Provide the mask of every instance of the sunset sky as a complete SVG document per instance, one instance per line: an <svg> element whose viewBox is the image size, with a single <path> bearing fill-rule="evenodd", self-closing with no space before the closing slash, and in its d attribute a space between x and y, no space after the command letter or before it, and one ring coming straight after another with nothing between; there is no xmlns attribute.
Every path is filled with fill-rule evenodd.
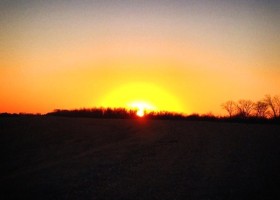
<svg viewBox="0 0 280 200"><path fill-rule="evenodd" d="M228 100L249 99L260 100L266 94L280 94L280 1L264 0L231 1L227 0L204 1L186 0L120 0L66 1L1 0L0 5L0 112L20 112L45 113L57 108L66 109L89 107L131 107L135 104L147 105L150 109L182 112L187 114L212 112L217 115L223 113L220 104Z"/></svg>

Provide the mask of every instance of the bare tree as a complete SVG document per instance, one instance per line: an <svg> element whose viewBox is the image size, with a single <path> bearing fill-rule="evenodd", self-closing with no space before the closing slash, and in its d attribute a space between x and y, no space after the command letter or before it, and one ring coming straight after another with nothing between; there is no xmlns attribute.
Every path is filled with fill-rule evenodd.
<svg viewBox="0 0 280 200"><path fill-rule="evenodd" d="M262 101L257 101L259 102L255 103L255 111L256 117L264 118L268 116L269 111L268 110L268 104Z"/></svg>
<svg viewBox="0 0 280 200"><path fill-rule="evenodd" d="M241 101L240 99L236 105L238 110L238 115L242 117L246 117L245 118L250 116L254 108L254 103L250 100L244 100L242 99Z"/></svg>
<svg viewBox="0 0 280 200"><path fill-rule="evenodd" d="M280 117L280 96L274 96L274 100L276 107L277 117Z"/></svg>
<svg viewBox="0 0 280 200"><path fill-rule="evenodd" d="M273 97L270 95L266 95L264 99L264 101L268 106L272 112L274 118L280 117L280 98L279 96L275 96Z"/></svg>
<svg viewBox="0 0 280 200"><path fill-rule="evenodd" d="M226 102L221 105L223 109L224 109L228 112L229 116L230 117L231 117L235 114L236 110L236 103L232 101L228 101Z"/></svg>

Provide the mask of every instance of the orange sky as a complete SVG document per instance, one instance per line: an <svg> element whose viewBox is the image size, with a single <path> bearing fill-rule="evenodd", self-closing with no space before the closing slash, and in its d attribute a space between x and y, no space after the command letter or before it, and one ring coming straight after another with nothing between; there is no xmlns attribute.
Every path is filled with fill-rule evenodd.
<svg viewBox="0 0 280 200"><path fill-rule="evenodd" d="M23 2L17 1L0 3L0 92L0 112L22 112L45 113L57 108L64 109L87 107L111 106L112 107L127 106L134 102L145 102L157 109L187 113L207 113L222 114L220 105L227 100L237 100L244 97L253 100L261 99L265 94L280 94L280 46L279 3L275 1L254 1L231 3L224 1L216 1L212 3L201 1L117 1L70 1L53 2L46 4L31 0Z"/></svg>

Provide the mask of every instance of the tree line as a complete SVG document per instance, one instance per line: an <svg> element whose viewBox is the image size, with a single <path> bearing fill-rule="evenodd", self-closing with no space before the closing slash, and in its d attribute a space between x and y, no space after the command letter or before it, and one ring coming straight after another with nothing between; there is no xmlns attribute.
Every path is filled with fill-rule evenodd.
<svg viewBox="0 0 280 200"><path fill-rule="evenodd" d="M228 113L229 118L253 118L269 119L273 118L276 119L280 117L280 97L278 96L264 95L266 96L262 99L255 102L251 101L252 100L241 99L236 102L230 100L226 102L221 105L224 110Z"/></svg>
<svg viewBox="0 0 280 200"><path fill-rule="evenodd" d="M264 98L255 102L251 101L252 100L241 99L235 102L231 100L227 101L221 105L223 109L227 112L228 116L216 116L211 113L205 114L200 115L195 113L189 115L185 115L181 113L170 112L166 111L150 112L145 112L144 119L176 120L215 121L234 122L257 123L274 123L279 124L280 120L280 97L278 96L265 95ZM139 118L137 115L137 110L133 110L124 108L82 108L80 109L75 109L69 110L61 109L57 109L44 115L47 116L52 116L75 117L87 117L91 118L116 119L132 119ZM0 113L0 117L43 116L40 114L33 114L23 113L15 114L7 113Z"/></svg>
<svg viewBox="0 0 280 200"><path fill-rule="evenodd" d="M52 112L45 114L48 115L54 116L75 117L80 117L99 118L103 118L107 119L111 118L124 119L128 119L139 118L137 115L137 111L136 109L114 108L83 108L81 109L66 110L60 109L56 109ZM164 111L154 112L156 111L153 111L145 113L145 118L148 119L182 119L185 117L183 114L172 112Z"/></svg>

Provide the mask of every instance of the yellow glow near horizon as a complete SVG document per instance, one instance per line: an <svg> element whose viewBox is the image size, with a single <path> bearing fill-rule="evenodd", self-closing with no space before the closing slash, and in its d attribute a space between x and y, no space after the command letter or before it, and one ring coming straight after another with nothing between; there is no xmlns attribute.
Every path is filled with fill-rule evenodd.
<svg viewBox="0 0 280 200"><path fill-rule="evenodd" d="M139 101L135 101L130 103L129 104L128 102L127 107L134 109L143 109L148 111L152 111L156 110L156 107L153 105L147 102Z"/></svg>
<svg viewBox="0 0 280 200"><path fill-rule="evenodd" d="M129 109L137 109L140 113L140 110L145 111L165 111L180 112L182 111L182 107L178 100L173 96L167 92L156 86L152 84L146 83L132 83L119 87L109 94L100 102L100 106L107 107L123 107Z"/></svg>
<svg viewBox="0 0 280 200"><path fill-rule="evenodd" d="M129 108L137 110L136 115L140 117L143 117L144 116L146 112L154 111L155 109L156 108L152 105L145 102L141 102L137 101L129 104L128 105Z"/></svg>

